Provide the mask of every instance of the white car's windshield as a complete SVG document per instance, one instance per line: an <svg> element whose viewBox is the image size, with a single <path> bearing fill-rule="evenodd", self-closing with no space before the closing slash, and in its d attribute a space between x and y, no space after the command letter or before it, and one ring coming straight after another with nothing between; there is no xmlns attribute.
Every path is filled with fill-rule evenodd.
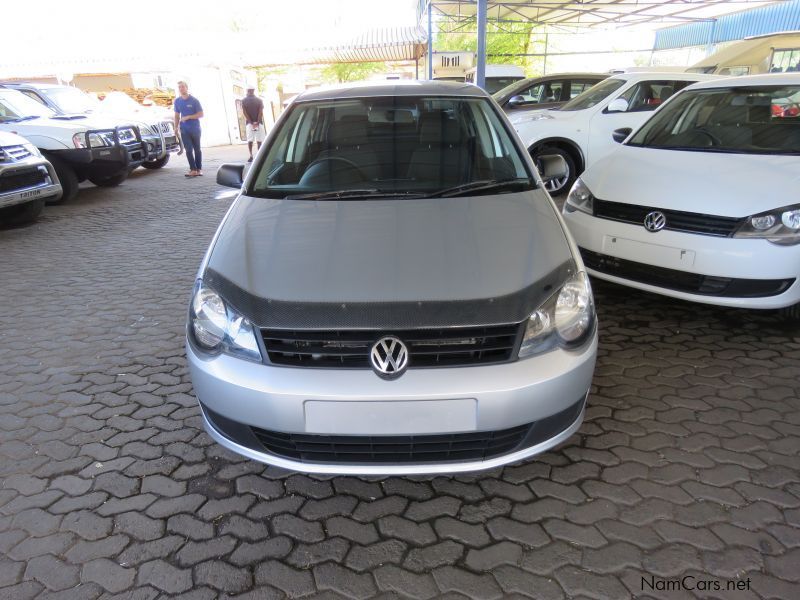
<svg viewBox="0 0 800 600"><path fill-rule="evenodd" d="M110 110L121 112L142 112L147 109L135 100L123 92L109 92L102 101L102 106L108 110Z"/></svg>
<svg viewBox="0 0 800 600"><path fill-rule="evenodd" d="M630 141L628 145L678 150L764 154L800 154L800 86L757 86L739 87L728 87L684 92L653 116Z"/></svg>
<svg viewBox="0 0 800 600"><path fill-rule="evenodd" d="M627 82L622 79L617 79L609 78L595 85L577 96L556 110L565 111L571 111L584 110L595 106L621 87Z"/></svg>
<svg viewBox="0 0 800 600"><path fill-rule="evenodd" d="M66 114L85 113L89 113L98 109L97 101L81 90L76 88L65 87L59 88L49 88L44 90L44 94L58 107L60 111Z"/></svg>
<svg viewBox="0 0 800 600"><path fill-rule="evenodd" d="M520 153L491 103L481 98L425 97L400 96L301 102L295 103L272 140L267 154L260 163L251 191L252 195L275 198L332 195L354 196L363 195L400 194L425 196L435 194L448 195L494 193L530 189L536 186Z"/></svg>
<svg viewBox="0 0 800 600"><path fill-rule="evenodd" d="M39 102L30 98L19 91L7 89L0 89L0 122L10 122L40 117L50 117L55 114L52 110Z"/></svg>

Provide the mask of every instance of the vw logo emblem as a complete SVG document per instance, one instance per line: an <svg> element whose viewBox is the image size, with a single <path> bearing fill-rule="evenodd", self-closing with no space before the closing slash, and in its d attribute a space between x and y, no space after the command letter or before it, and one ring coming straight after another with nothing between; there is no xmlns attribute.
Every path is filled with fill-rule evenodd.
<svg viewBox="0 0 800 600"><path fill-rule="evenodd" d="M666 217L661 211L652 211L645 216L644 225L647 230L651 232L657 232L664 228L666 224Z"/></svg>
<svg viewBox="0 0 800 600"><path fill-rule="evenodd" d="M388 336L380 339L372 346L370 353L370 361L373 368L377 375L385 379L393 379L399 377L406 370L409 360L407 346L399 339L392 336Z"/></svg>

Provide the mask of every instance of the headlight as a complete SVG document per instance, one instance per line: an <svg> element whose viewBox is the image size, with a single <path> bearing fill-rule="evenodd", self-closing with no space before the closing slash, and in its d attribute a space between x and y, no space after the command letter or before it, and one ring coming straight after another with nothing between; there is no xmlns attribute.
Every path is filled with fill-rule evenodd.
<svg viewBox="0 0 800 600"><path fill-rule="evenodd" d="M589 214L593 214L593 203L594 197L589 189L581 178L577 178L568 195L563 209L565 213L569 213L577 211L581 211Z"/></svg>
<svg viewBox="0 0 800 600"><path fill-rule="evenodd" d="M110 141L106 137L96 133L89 134L89 142L92 147L104 147L112 145ZM86 133L78 133L73 135L73 143L76 148L86 148Z"/></svg>
<svg viewBox="0 0 800 600"><path fill-rule="evenodd" d="M42 155L38 148L32 144L28 143L24 143L23 146L27 152L28 152L32 155L38 157L42 157Z"/></svg>
<svg viewBox="0 0 800 600"><path fill-rule="evenodd" d="M733 236L737 238L752 238L765 239L773 243L781 245L792 245L800 243L800 204L769 211L748 217L745 222Z"/></svg>
<svg viewBox="0 0 800 600"><path fill-rule="evenodd" d="M194 290L190 310L190 334L197 346L208 352L221 352L258 362L263 361L255 335L253 325L233 308L227 305L216 292L198 280Z"/></svg>
<svg viewBox="0 0 800 600"><path fill-rule="evenodd" d="M586 273L580 272L571 277L563 286L529 317L518 356L523 358L544 352L558 346L563 347L575 347L583 344L594 329L595 313L591 288Z"/></svg>

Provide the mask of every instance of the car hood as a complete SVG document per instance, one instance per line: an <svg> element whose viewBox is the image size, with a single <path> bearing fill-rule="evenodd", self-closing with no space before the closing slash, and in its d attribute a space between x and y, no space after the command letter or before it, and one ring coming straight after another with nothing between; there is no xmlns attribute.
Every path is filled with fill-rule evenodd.
<svg viewBox="0 0 800 600"><path fill-rule="evenodd" d="M682 211L733 217L742 217L797 203L796 191L800 186L800 156L717 153L651 149L624 145L590 167L581 177L595 197L600 199Z"/></svg>
<svg viewBox="0 0 800 600"><path fill-rule="evenodd" d="M528 124L534 122L546 123L549 121L568 121L583 113L583 111L567 111L548 109L535 109L531 110L525 110L517 111L509 117L510 121L515 125L520 124Z"/></svg>
<svg viewBox="0 0 800 600"><path fill-rule="evenodd" d="M459 198L325 201L264 199L241 196L221 229L205 270L215 274L249 297L295 303L358 303L417 303L445 301L493 300L539 286L537 293L552 293L574 267L570 249L555 210L541 191Z"/></svg>

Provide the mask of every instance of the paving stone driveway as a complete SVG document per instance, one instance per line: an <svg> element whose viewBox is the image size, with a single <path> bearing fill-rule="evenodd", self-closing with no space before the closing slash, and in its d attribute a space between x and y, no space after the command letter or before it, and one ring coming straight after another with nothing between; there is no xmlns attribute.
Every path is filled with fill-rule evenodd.
<svg viewBox="0 0 800 600"><path fill-rule="evenodd" d="M232 148L209 150L207 177L186 182L182 160L156 173L138 171L118 189L87 188L73 204L48 208L38 225L0 232L0 598L83 598L228 597L276 598L320 594L330 597L501 597L682 598L694 593L651 591L641 577L663 586L685 575L720 582L749 580L749 591L693 592L713 598L800 598L800 336L770 316L684 304L596 283L601 326L600 355L585 426L564 446L533 461L470 476L406 478L309 477L268 468L225 452L204 435L186 369L182 345L185 309L196 266L230 199L214 199L213 171L222 160L244 151Z"/></svg>

